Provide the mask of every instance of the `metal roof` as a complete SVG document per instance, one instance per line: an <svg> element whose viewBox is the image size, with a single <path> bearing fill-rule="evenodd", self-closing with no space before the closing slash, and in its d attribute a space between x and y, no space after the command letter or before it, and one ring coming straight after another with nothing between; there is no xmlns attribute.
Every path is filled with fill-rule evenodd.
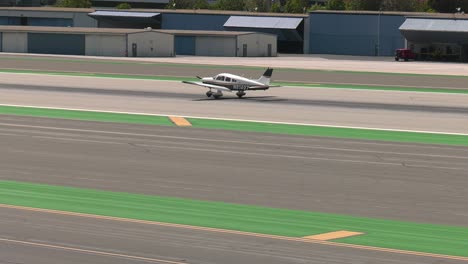
<svg viewBox="0 0 468 264"><path fill-rule="evenodd" d="M402 31L425 31L448 32L468 32L468 20L457 20L451 19L453 20L443 19L431 19L423 18L425 19L415 18L409 18L398 28Z"/></svg>
<svg viewBox="0 0 468 264"><path fill-rule="evenodd" d="M468 44L468 20L444 19L408 18L399 29L403 36L409 41L417 43L451 43Z"/></svg>
<svg viewBox="0 0 468 264"><path fill-rule="evenodd" d="M0 26L0 32L15 32L48 33L54 33L75 34L79 34L83 33L88 34L127 34L143 32L150 31L169 34L168 33L157 30L134 29L112 28L99 28L77 27L54 27L32 26Z"/></svg>
<svg viewBox="0 0 468 264"><path fill-rule="evenodd" d="M248 16L231 16L224 25L224 27L252 28L262 28L285 29L296 29L299 25L302 22L303 18L291 17L270 17Z"/></svg>
<svg viewBox="0 0 468 264"><path fill-rule="evenodd" d="M160 15L160 13L146 12L141 12L121 11L114 11L100 10L88 14L89 16L94 17L123 17L144 18L152 18L156 16Z"/></svg>

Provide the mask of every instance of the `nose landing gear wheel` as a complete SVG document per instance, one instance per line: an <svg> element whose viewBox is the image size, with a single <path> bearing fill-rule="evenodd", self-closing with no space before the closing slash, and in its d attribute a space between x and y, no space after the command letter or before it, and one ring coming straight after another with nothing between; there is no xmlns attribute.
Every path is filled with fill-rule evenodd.
<svg viewBox="0 0 468 264"><path fill-rule="evenodd" d="M239 97L237 98L241 98L247 93L243 92L238 92L235 94Z"/></svg>
<svg viewBox="0 0 468 264"><path fill-rule="evenodd" d="M213 93L211 91L207 91L209 92L206 92L206 96L209 97L211 97Z"/></svg>

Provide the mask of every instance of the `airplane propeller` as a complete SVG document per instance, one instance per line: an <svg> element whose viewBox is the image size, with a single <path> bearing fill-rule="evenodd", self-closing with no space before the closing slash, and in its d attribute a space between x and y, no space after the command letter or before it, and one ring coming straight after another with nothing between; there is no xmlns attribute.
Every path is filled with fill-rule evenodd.
<svg viewBox="0 0 468 264"><path fill-rule="evenodd" d="M195 76L197 77L196 78L201 79L203 78L199 76Z"/></svg>

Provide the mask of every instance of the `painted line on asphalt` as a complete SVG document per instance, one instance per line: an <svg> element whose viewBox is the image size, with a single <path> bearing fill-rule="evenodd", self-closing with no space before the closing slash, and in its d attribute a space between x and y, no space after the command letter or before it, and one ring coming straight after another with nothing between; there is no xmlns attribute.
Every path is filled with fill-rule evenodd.
<svg viewBox="0 0 468 264"><path fill-rule="evenodd" d="M192 126L190 122L186 119L184 117L174 116L169 116L169 118L175 125L183 127L187 127Z"/></svg>
<svg viewBox="0 0 468 264"><path fill-rule="evenodd" d="M462 95L467 95L462 92L468 90L466 88L458 87L448 87L444 86L440 87L434 86L413 86L395 85L377 84L355 83L326 82L314 83L304 83L299 81L283 80L275 80L273 83L285 84L281 87L302 88L335 89L341 90L345 89L347 90L389 92L400 92L433 93L435 92L453 94L452 92L443 91L444 89L456 91L463 91L455 93ZM119 78L125 79L122 77L113 77L113 75L118 75L121 73L114 73L78 71L62 71L64 72L49 70L42 70L22 68L0 68L0 74L22 74L41 75L60 76L86 78L108 78L112 79ZM135 76L136 78L127 77L126 79L134 80L145 80L169 82L179 82L185 79L195 79L194 76L178 76L156 75L149 75L133 73L131 76ZM322 85L342 85L361 86L367 88L349 87L327 87ZM403 89L409 89L414 88L419 89L440 90L442 91L406 90ZM394 88L403 88L401 89L379 89L373 87ZM30 71L28 72L6 72L1 70L20 71Z"/></svg>
<svg viewBox="0 0 468 264"><path fill-rule="evenodd" d="M337 231L319 234L308 236L302 238L316 240L321 240L323 241L337 239L350 237L353 236L361 235L365 234L361 232L357 232L343 230Z"/></svg>
<svg viewBox="0 0 468 264"><path fill-rule="evenodd" d="M257 233L224 229L177 224L153 221L124 218L109 216L96 215L90 214L64 211L29 207L4 204L0 204L0 208L4 208L20 210L30 211L60 215L81 217L95 219L115 221L140 224L153 225L176 228L180 228L192 230L203 231L218 233L237 235L270 239L318 244L331 246L373 251L400 254L425 257L443 259L457 260L464 261L468 261L468 257L446 255L442 254L430 253L396 249L360 245L310 239L294 237L290 237Z"/></svg>
<svg viewBox="0 0 468 264"><path fill-rule="evenodd" d="M455 135L468 136L468 133L460 133L437 131L413 130L380 128L370 127L346 126L332 125L328 125L313 123L301 123L287 122L271 121L259 120L243 119L223 118L209 117L197 116L193 116L181 115L185 118L202 119L212 120L227 121L250 122L254 123L271 124L293 125L304 126L311 126L331 128L347 128L352 129L375 130L394 132L404 132L423 133L432 134L451 135ZM39 106L29 105L5 104L0 104L0 106L20 107L27 108L47 109L52 110L84 111L86 112L109 113L122 114L137 115L156 116L160 117L175 116L182 116L180 115L175 115L172 113L168 114L160 113L130 112L114 111L98 110L94 109L74 108L52 107Z"/></svg>
<svg viewBox="0 0 468 264"><path fill-rule="evenodd" d="M19 240L0 238L0 242L4 242L9 243L26 245L30 246L34 246L48 248L59 250L64 250L78 252L88 254L104 256L110 257L121 258L140 261L155 263L178 264L185 264L189 263L185 261L183 262L166 260L153 258L144 257L131 255L121 254L109 252L93 250L79 248L62 246L44 243L34 242Z"/></svg>

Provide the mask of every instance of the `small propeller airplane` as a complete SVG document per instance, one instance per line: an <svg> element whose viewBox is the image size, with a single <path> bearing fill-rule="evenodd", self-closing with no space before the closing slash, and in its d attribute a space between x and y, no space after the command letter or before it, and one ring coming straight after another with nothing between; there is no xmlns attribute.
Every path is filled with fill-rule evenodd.
<svg viewBox="0 0 468 264"><path fill-rule="evenodd" d="M195 76L202 81L183 81L183 83L201 86L210 89L206 92L206 96L209 97L213 96L213 98L218 99L223 96L223 92L232 92L237 91L236 95L241 98L245 95L247 90L251 91L258 90L266 90L272 87L277 87L275 86L270 86L270 82L273 70L274 69L268 68L265 72L260 78L256 80L250 79L232 74L226 73L221 73L213 77L203 77Z"/></svg>

